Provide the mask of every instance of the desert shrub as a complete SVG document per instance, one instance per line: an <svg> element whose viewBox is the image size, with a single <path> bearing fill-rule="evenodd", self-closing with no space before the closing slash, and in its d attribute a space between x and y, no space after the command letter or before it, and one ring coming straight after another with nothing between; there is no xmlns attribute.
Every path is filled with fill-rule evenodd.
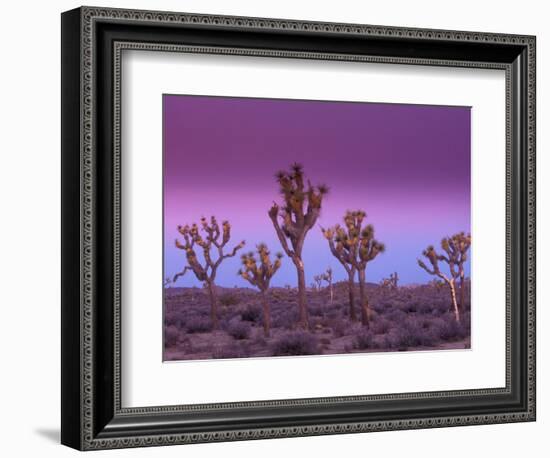
<svg viewBox="0 0 550 458"><path fill-rule="evenodd" d="M299 331L288 333L278 338L272 345L272 352L274 356L288 356L309 355L318 354L318 339L313 335L307 332Z"/></svg>
<svg viewBox="0 0 550 458"><path fill-rule="evenodd" d="M165 327L165 336L164 334L165 341L165 345L168 346L174 346L177 342L179 338L179 331L177 327L173 325L172 325Z"/></svg>
<svg viewBox="0 0 550 458"><path fill-rule="evenodd" d="M439 321L435 325L435 329L441 339L447 341L458 340L466 337L470 335L470 320L469 313L464 314L460 323L457 323L452 313L448 313L441 317Z"/></svg>
<svg viewBox="0 0 550 458"><path fill-rule="evenodd" d="M239 345L235 343L231 345L215 348L213 352L213 358L218 359L237 358L241 358L250 356L250 353L248 349L245 345Z"/></svg>
<svg viewBox="0 0 550 458"><path fill-rule="evenodd" d="M227 333L237 340L241 340L249 338L251 331L251 327L249 323L234 320L228 323L227 328Z"/></svg>
<svg viewBox="0 0 550 458"><path fill-rule="evenodd" d="M405 349L410 347L427 346L433 346L438 340L438 336L431 330L429 326L425 326L425 322L415 319L410 319L397 329L396 335L398 342L398 347L401 349Z"/></svg>
<svg viewBox="0 0 550 458"><path fill-rule="evenodd" d="M338 310L331 310L327 312L325 316L329 319L339 319L341 315L340 311Z"/></svg>
<svg viewBox="0 0 550 458"><path fill-rule="evenodd" d="M181 314L185 316L185 321L194 318L210 318L210 308L208 304L203 306L191 306L185 307L184 312L182 310Z"/></svg>
<svg viewBox="0 0 550 458"><path fill-rule="evenodd" d="M260 307L252 305L248 305L247 307L243 309L240 313L241 320L250 322L257 323L261 322L262 318L262 313Z"/></svg>
<svg viewBox="0 0 550 458"><path fill-rule="evenodd" d="M196 333L209 332L211 329L211 324L210 320L200 317L195 317L188 319L185 325L187 333Z"/></svg>
<svg viewBox="0 0 550 458"><path fill-rule="evenodd" d="M400 345L400 335L396 329L392 329L387 334L374 336L373 341L373 347L377 349L389 350L394 349L398 349Z"/></svg>
<svg viewBox="0 0 550 458"><path fill-rule="evenodd" d="M407 314L401 310L399 309L395 309L390 311L385 314L385 318L392 321L397 325L400 325L404 323L407 318Z"/></svg>
<svg viewBox="0 0 550 458"><path fill-rule="evenodd" d="M309 307L309 312L310 316L317 317L322 317L324 314L323 307L321 306L315 306L313 305Z"/></svg>
<svg viewBox="0 0 550 458"><path fill-rule="evenodd" d="M343 308L346 312L349 307L349 305L341 302L337 302L335 301L330 307L341 312Z"/></svg>
<svg viewBox="0 0 550 458"><path fill-rule="evenodd" d="M427 301L423 301L417 305L417 311L422 314L431 314L435 311L438 312L437 306L435 307Z"/></svg>
<svg viewBox="0 0 550 458"><path fill-rule="evenodd" d="M393 310L396 309L401 309L404 304L405 306L405 302L399 298L393 297L382 301L382 303L381 303L385 309Z"/></svg>
<svg viewBox="0 0 550 458"><path fill-rule="evenodd" d="M414 313L418 311L419 304L418 303L413 301L409 301L401 306L400 308L403 312L408 313Z"/></svg>
<svg viewBox="0 0 550 458"><path fill-rule="evenodd" d="M168 326L174 326L180 329L185 328L186 318L186 314L180 311L171 311L165 313L165 324Z"/></svg>
<svg viewBox="0 0 550 458"><path fill-rule="evenodd" d="M240 301L238 295L234 293L230 292L228 292L223 294L219 296L219 301L221 305L226 307L238 305Z"/></svg>
<svg viewBox="0 0 550 458"><path fill-rule="evenodd" d="M251 341L252 344L258 346L265 347L267 344L267 340L262 333L257 333Z"/></svg>
<svg viewBox="0 0 550 458"><path fill-rule="evenodd" d="M433 311L432 313L439 315L444 315L450 312L450 305L448 301L439 301L435 303L434 304Z"/></svg>
<svg viewBox="0 0 550 458"><path fill-rule="evenodd" d="M325 327L332 329L333 335L337 338L341 337L347 334L348 323L340 318L333 318L331 319L327 319L322 322Z"/></svg>
<svg viewBox="0 0 550 458"><path fill-rule="evenodd" d="M385 318L377 317L377 319L373 320L370 324L370 329L374 335L384 334L387 333L391 327L391 322Z"/></svg>
<svg viewBox="0 0 550 458"><path fill-rule="evenodd" d="M370 330L365 329L354 337L353 344L354 348L362 350L369 349L374 347L374 343L373 334Z"/></svg>
<svg viewBox="0 0 550 458"><path fill-rule="evenodd" d="M381 314L387 311L387 308L383 302L376 302L371 304L371 309L375 311L379 314Z"/></svg>
<svg viewBox="0 0 550 458"><path fill-rule="evenodd" d="M331 339L326 337L324 337L320 339L320 343L324 345L330 345L331 341Z"/></svg>
<svg viewBox="0 0 550 458"><path fill-rule="evenodd" d="M295 324L297 320L297 314L295 310L290 311L282 311L272 316L272 326L275 328L292 329Z"/></svg>

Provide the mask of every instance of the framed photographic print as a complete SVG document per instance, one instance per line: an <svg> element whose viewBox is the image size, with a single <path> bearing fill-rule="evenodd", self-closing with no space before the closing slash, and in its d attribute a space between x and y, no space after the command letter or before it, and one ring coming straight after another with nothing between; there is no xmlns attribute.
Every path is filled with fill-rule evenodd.
<svg viewBox="0 0 550 458"><path fill-rule="evenodd" d="M535 420L535 37L527 36L82 7L62 14L62 444L83 450L527 421Z"/></svg>

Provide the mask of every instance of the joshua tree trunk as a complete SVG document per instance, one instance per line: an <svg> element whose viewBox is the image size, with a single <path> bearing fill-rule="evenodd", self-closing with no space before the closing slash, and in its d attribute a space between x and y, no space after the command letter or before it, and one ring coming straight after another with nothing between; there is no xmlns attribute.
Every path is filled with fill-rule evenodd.
<svg viewBox="0 0 550 458"><path fill-rule="evenodd" d="M307 305L306 292L306 287L304 266L303 261L299 258L292 259L293 260L297 270L298 284L298 295L299 317L299 326L306 330L309 328Z"/></svg>
<svg viewBox="0 0 550 458"><path fill-rule="evenodd" d="M348 287L349 299L350 315L350 319L353 321L357 321L357 319L355 307L354 303L355 301L355 297L354 282L355 272L356 271L352 270L348 273Z"/></svg>
<svg viewBox="0 0 550 458"><path fill-rule="evenodd" d="M360 294L361 314L362 324L365 325L369 324L370 313L368 301L366 294L365 275L365 270L359 270L359 280Z"/></svg>
<svg viewBox="0 0 550 458"><path fill-rule="evenodd" d="M460 297L459 310L462 314L465 308L464 300L465 302L465 294L464 275L462 271L460 278L460 286L459 284L460 292Z"/></svg>
<svg viewBox="0 0 550 458"><path fill-rule="evenodd" d="M267 295L267 291L261 291L263 311L263 321L264 335L265 337L269 337L270 333L271 322L270 317L270 307Z"/></svg>
<svg viewBox="0 0 550 458"><path fill-rule="evenodd" d="M457 301L455 284L454 279L446 279L450 289L451 299L456 322L460 322L460 313Z"/></svg>
<svg viewBox="0 0 550 458"><path fill-rule="evenodd" d="M212 282L207 282L207 286L209 294L211 305L211 310L210 312L212 327L216 331L219 327L218 313L217 306L217 296L215 288L215 284Z"/></svg>

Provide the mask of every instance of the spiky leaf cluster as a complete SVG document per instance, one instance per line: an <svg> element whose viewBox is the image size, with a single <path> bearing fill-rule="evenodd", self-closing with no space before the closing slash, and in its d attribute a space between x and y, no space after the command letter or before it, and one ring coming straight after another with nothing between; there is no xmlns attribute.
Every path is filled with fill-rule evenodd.
<svg viewBox="0 0 550 458"><path fill-rule="evenodd" d="M183 236L183 242L177 239L175 241L176 247L185 251L187 263L182 272L175 275L173 280L174 282L181 276L185 274L190 269L200 281L212 281L216 274L216 270L224 259L234 256L245 244L244 240L238 244L228 253L224 253L224 249L231 237L231 227L229 221L222 221L221 227L216 218L212 216L209 221L203 216L200 221L200 230L198 224L194 223L190 225L178 226L178 232ZM204 260L204 265L200 264L195 247L201 247ZM214 251L216 258L213 258L211 251Z"/></svg>
<svg viewBox="0 0 550 458"><path fill-rule="evenodd" d="M315 224L321 209L323 198L328 192L328 187L324 185L313 186L309 180L306 183L302 165L296 163L291 166L289 171L279 171L275 176L280 188L280 193L283 199L282 208L275 202L268 213L275 227L284 250L289 256L300 255L305 235ZM289 239L292 245L292 251L289 246L286 239Z"/></svg>
<svg viewBox="0 0 550 458"><path fill-rule="evenodd" d="M332 270L331 268L327 268L327 269L324 273L314 276L314 280L320 284L320 283L324 281L330 284L332 281Z"/></svg>
<svg viewBox="0 0 550 458"><path fill-rule="evenodd" d="M471 235L460 232L449 237L446 237L441 240L441 248L444 253L438 253L433 246L429 246L422 252L429 262L431 267L428 267L420 258L418 261L419 266L425 270L430 274L445 278L439 266L439 262L444 262L449 266L449 270L452 278L458 278L463 270L463 266L467 259L468 253L471 243Z"/></svg>
<svg viewBox="0 0 550 458"><path fill-rule="evenodd" d="M275 258L272 262L270 252L266 244L258 244L256 253L252 252L246 253L241 256L242 268L237 272L240 276L254 286L256 286L260 291L265 292L269 287L271 279L281 266L283 254L279 252L275 254Z"/></svg>
<svg viewBox="0 0 550 458"><path fill-rule="evenodd" d="M439 260L448 264L453 277L458 277L463 269L461 268L467 260L468 253L471 243L471 234L465 234L464 232L460 232L449 237L443 238L441 242L441 247L445 253L445 255L439 255Z"/></svg>
<svg viewBox="0 0 550 458"><path fill-rule="evenodd" d="M417 261L420 267L427 271L429 274L433 275L442 276L439 266L440 254L439 256L434 247L430 245L422 252L423 256L427 258L431 266L431 268L426 265L420 258Z"/></svg>
<svg viewBox="0 0 550 458"><path fill-rule="evenodd" d="M326 229L322 229L323 234L328 241L332 254L345 266L350 265L359 270L364 270L368 262L372 261L379 254L385 252L385 246L374 238L374 228L372 225L362 226L366 215L365 211L360 210L355 211L347 211L344 217L344 226L339 225Z"/></svg>

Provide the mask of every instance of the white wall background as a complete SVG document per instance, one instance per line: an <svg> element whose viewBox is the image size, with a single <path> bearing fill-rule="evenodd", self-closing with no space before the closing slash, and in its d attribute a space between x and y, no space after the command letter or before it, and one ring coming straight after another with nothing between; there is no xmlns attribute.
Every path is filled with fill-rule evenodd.
<svg viewBox="0 0 550 458"><path fill-rule="evenodd" d="M0 93L0 332L1 375L0 380L0 452L5 456L69 456L77 453L59 445L60 247L60 12L78 6L79 2L65 0L54 2L12 2L2 5ZM275 440L103 452L110 456L175 456L183 453L191 457L270 457L312 455L331 457L347 453L377 456L467 457L489 453L497 457L543 456L542 447L547 445L547 434L550 427L550 396L544 387L549 385L550 334L543 332L550 323L550 313L545 305L550 301L550 290L546 280L550 275L550 247L547 235L550 231L550 159L545 153L549 146L549 137L544 128L550 121L550 97L545 80L550 80L549 48L550 36L544 2L527 0L521 2L505 0L484 2L468 0L450 3L428 0L379 2L280 0L268 2L249 0L131 0L99 1L94 4L104 6L302 19L512 33L535 34L538 39L538 277L539 281L538 304L538 421L534 423Z"/></svg>

